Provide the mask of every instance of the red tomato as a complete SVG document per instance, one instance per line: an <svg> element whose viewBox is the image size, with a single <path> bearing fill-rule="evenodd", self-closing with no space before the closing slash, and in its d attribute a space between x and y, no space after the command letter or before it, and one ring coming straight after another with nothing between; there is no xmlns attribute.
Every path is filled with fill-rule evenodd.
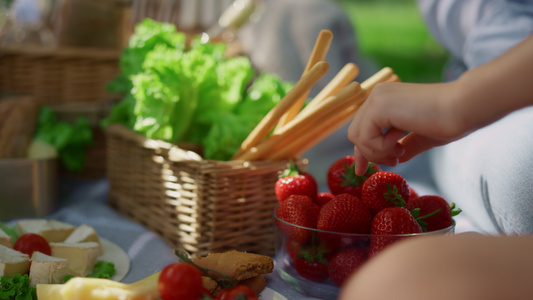
<svg viewBox="0 0 533 300"><path fill-rule="evenodd" d="M202 284L201 273L196 267L191 264L183 262L178 262L166 266L161 272L158 282L158 290L160 295L163 300L198 300L200 297L204 289Z"/></svg>
<svg viewBox="0 0 533 300"><path fill-rule="evenodd" d="M29 255L31 257L34 251L38 251L42 253L47 255L51 255L51 249L49 243L41 236L37 234L31 233L26 233L19 237L14 244L13 249Z"/></svg>
<svg viewBox="0 0 533 300"><path fill-rule="evenodd" d="M239 299L246 300L256 300L258 299L253 291L250 287L243 285L236 285L236 286L230 289L224 289L217 294L216 300L241 300Z"/></svg>

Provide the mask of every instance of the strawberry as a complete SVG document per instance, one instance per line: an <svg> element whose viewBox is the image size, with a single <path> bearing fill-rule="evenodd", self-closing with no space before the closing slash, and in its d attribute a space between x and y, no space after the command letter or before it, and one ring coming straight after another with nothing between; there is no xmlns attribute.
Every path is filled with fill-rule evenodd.
<svg viewBox="0 0 533 300"><path fill-rule="evenodd" d="M452 202L451 206L443 197L435 195L424 195L411 200L408 202L407 207L410 210L418 209L419 220L422 219L425 224L426 231L434 231L450 227L454 224L453 217L461 212L460 208L455 210L455 206Z"/></svg>
<svg viewBox="0 0 533 300"><path fill-rule="evenodd" d="M299 249L301 248L302 244L299 243L294 241L287 240L286 248L287 252L287 253L291 259L293 259L295 258L297 254Z"/></svg>
<svg viewBox="0 0 533 300"><path fill-rule="evenodd" d="M328 277L328 269L327 260L323 259L322 260L318 260L312 257L297 256L293 260L293 265L296 271L303 277L312 281L321 282L325 281Z"/></svg>
<svg viewBox="0 0 533 300"><path fill-rule="evenodd" d="M278 218L288 223L304 227L316 229L317 227L317 220L320 208L316 203L314 203L310 197L303 195L294 195L290 196L282 202L277 211ZM281 222L277 222L278 227L286 234L289 240L301 243L305 243L311 236L312 231L294 226L289 225Z"/></svg>
<svg viewBox="0 0 533 300"><path fill-rule="evenodd" d="M368 208L360 199L348 194L339 194L321 208L318 217L317 229L327 231L346 233L352 233L365 234L369 233L372 216Z"/></svg>
<svg viewBox="0 0 533 300"><path fill-rule="evenodd" d="M408 236L386 236L389 235L398 235L418 233L423 232L422 228L416 219L408 209L404 207L389 207L383 209L374 216L371 226L371 236L370 241L369 256L373 256L379 253L386 247Z"/></svg>
<svg viewBox="0 0 533 300"><path fill-rule="evenodd" d="M320 282L325 281L328 277L328 262L327 260L330 256L331 251L327 249L325 241L319 240L317 234L314 234L310 243L299 246L294 257L292 257L293 266L300 275L305 278L313 281Z"/></svg>
<svg viewBox="0 0 533 300"><path fill-rule="evenodd" d="M341 158L332 163L329 168L327 174L327 184L329 189L332 194L337 195L347 193L359 198L361 198L361 192L363 184L370 175L381 170L379 165L371 163L368 168L364 176L356 176L355 171L354 158L352 154Z"/></svg>
<svg viewBox="0 0 533 300"><path fill-rule="evenodd" d="M382 208L397 206L405 206L406 202L409 198L410 194L408 183L401 175L393 172L383 171L373 174L364 182L362 193L362 199L370 209L373 215L377 214Z"/></svg>
<svg viewBox="0 0 533 300"><path fill-rule="evenodd" d="M409 186L410 195L408 201L407 199L407 203L413 199L414 199L418 197L419 197L419 195L415 190L414 188L410 187Z"/></svg>
<svg viewBox="0 0 533 300"><path fill-rule="evenodd" d="M334 254L328 262L328 271L330 279L334 285L341 287L345 281L346 282L347 278L354 274L357 270L367 259L367 254L364 248L355 247L351 247L342 250Z"/></svg>
<svg viewBox="0 0 533 300"><path fill-rule="evenodd" d="M295 163L291 161L288 168L282 173L275 184L275 193L279 203L282 203L285 199L291 195L304 195L308 196L315 201L318 191L318 186L315 178L310 173L302 172Z"/></svg>
<svg viewBox="0 0 533 300"><path fill-rule="evenodd" d="M316 202L318 205L322 207L323 205L332 200L334 196L332 193L326 192L322 192L317 195Z"/></svg>

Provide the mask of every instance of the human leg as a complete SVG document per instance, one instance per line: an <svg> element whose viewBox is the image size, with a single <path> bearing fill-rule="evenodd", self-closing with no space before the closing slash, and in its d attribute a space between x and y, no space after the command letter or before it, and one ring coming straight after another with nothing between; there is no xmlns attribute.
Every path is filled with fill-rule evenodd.
<svg viewBox="0 0 533 300"><path fill-rule="evenodd" d="M533 233L533 195L530 191L533 187L533 136L530 131L533 126L533 108L530 107L510 114L497 122L479 130L456 142L433 150L430 158L433 175L439 192L451 202L455 202L472 221L483 231L491 233Z"/></svg>

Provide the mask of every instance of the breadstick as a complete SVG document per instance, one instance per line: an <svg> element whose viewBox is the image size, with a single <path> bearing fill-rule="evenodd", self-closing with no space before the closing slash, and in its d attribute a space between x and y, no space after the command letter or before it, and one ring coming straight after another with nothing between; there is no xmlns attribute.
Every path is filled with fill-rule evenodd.
<svg viewBox="0 0 533 300"><path fill-rule="evenodd" d="M385 67L361 83L361 87L367 91L371 91L373 87L377 84L381 82L387 81L393 74L394 76L393 70L389 67Z"/></svg>
<svg viewBox="0 0 533 300"><path fill-rule="evenodd" d="M388 80L385 81L389 82L401 82L401 80L397 74L393 74Z"/></svg>
<svg viewBox="0 0 533 300"><path fill-rule="evenodd" d="M305 110L312 109L316 105L325 99L332 95L336 93L345 86L356 78L359 73L359 68L353 63L347 63L337 74L309 103L302 111L302 114Z"/></svg>
<svg viewBox="0 0 533 300"><path fill-rule="evenodd" d="M320 61L323 61L327 55L333 38L333 33L329 30L323 29L319 34L316 41L310 57L302 75L306 73L315 64ZM306 99L309 92L309 90L299 98L294 104L280 119L276 128L274 132L276 132L295 117L304 105Z"/></svg>
<svg viewBox="0 0 533 300"><path fill-rule="evenodd" d="M367 97L367 93L364 91L359 94L351 101L352 103L347 107L340 107L333 113L329 115L329 118L322 120L310 131L306 132L295 139L288 146L270 154L266 159L274 160L287 159L299 156L306 151L340 128L350 120Z"/></svg>
<svg viewBox="0 0 533 300"><path fill-rule="evenodd" d="M296 128L301 128L311 126L318 120L322 120L322 118L326 116L333 110L344 103L348 103L358 95L363 90L358 82L352 82L343 88L336 94L315 105L314 109L305 110L300 113L279 132L280 135L287 134L288 132L295 131Z"/></svg>
<svg viewBox="0 0 533 300"><path fill-rule="evenodd" d="M245 160L255 160L262 159L274 152L276 152L292 143L297 137L308 131L313 130L316 120L321 120L325 118L329 115L335 114L339 107L346 107L362 90L358 82L352 82L341 90L335 95L331 96L315 106L314 110L308 110L304 115L303 111L294 119L282 128L278 134L274 133L255 147L238 158Z"/></svg>
<svg viewBox="0 0 533 300"><path fill-rule="evenodd" d="M236 159L246 151L255 146L264 138L265 138L279 120L282 115L299 99L301 95L308 92L317 81L322 78L329 68L329 64L324 61L320 61L313 66L309 71L305 73L302 77L294 86L283 98L260 122L243 142L240 148L233 158Z"/></svg>
<svg viewBox="0 0 533 300"><path fill-rule="evenodd" d="M366 91L362 95L358 97L356 103L345 109L339 111L326 120L322 120L319 126L315 128L312 132L308 132L292 141L291 145L283 148L278 151L272 153L268 158L273 160L282 159L288 159L300 155L337 130L350 121L364 101L373 87L380 82L389 81L399 81L399 77L395 74L391 68L385 67L363 82L360 86Z"/></svg>

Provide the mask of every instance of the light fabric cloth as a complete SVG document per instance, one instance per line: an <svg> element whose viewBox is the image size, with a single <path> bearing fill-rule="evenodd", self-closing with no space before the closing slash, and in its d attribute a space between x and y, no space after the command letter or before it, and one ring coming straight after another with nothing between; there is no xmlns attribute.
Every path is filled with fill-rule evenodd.
<svg viewBox="0 0 533 300"><path fill-rule="evenodd" d="M125 277L121 281L125 283L131 283L142 279L160 270L169 264L179 260L173 253L172 247L157 235L139 224L127 218L108 206L109 182L105 179L97 180L63 180L60 185L60 192L63 196L57 211L43 218L62 221L77 226L84 224L91 226L98 232L99 236L112 242L125 251L130 260L130 268ZM267 287L291 300L305 300L316 299L299 293L289 287L276 272L264 276L267 278ZM7 224L14 225L18 219L6 221Z"/></svg>
<svg viewBox="0 0 533 300"><path fill-rule="evenodd" d="M503 233L533 233L533 197L530 191L533 187L533 137L530 132L533 127L533 108L527 108L516 112L456 142L430 151L429 160L438 192L463 209L463 213L481 231L492 234ZM430 30L438 41L453 54L447 66L445 76L446 80L454 80L465 71L485 63L497 57L533 33L533 1L473 0L419 0L419 6Z"/></svg>

